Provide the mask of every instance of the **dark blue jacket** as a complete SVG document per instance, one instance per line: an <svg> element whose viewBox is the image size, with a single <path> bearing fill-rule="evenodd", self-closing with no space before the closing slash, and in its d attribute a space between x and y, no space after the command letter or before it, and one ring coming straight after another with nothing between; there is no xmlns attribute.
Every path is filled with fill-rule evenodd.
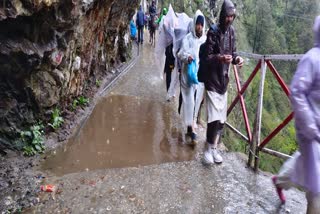
<svg viewBox="0 0 320 214"><path fill-rule="evenodd" d="M141 6L137 14L136 23L138 27L143 27L145 23L144 18L145 18L144 11L143 13Z"/></svg>

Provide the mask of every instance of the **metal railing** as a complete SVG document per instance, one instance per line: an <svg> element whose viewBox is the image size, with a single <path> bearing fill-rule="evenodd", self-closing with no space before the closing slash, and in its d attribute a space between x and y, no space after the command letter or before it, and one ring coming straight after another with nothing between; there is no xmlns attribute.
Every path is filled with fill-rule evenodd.
<svg viewBox="0 0 320 214"><path fill-rule="evenodd" d="M267 71L270 71L287 96L288 98L290 95L290 91L283 79L278 72L272 62L275 60L288 61L292 60L297 61L304 55L262 55L239 52L239 55L248 58L258 60L258 62L245 83L241 87L239 74L236 66L234 64L233 69L237 90L237 95L231 103L228 109L228 116L233 110L236 104L240 101L241 110L246 130L246 134L244 134L227 122L226 124L229 128L247 142L250 148L248 158L248 166L253 167L256 172L258 170L259 162L259 153L262 152L281 158L286 159L290 157L289 155L281 152L266 148L265 147L293 118L293 112L290 113L268 136L261 140L262 116L265 80ZM257 106L255 110L255 114L253 124L253 132L251 129L245 102L244 94L253 80L260 71L260 80Z"/></svg>

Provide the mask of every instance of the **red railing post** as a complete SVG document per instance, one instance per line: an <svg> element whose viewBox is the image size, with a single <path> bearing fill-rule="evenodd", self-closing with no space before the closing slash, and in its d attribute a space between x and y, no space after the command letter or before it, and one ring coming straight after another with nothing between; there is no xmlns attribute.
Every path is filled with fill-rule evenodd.
<svg viewBox="0 0 320 214"><path fill-rule="evenodd" d="M260 151L266 144L270 142L270 140L280 132L293 118L294 114L292 111L288 117L287 115L287 118L271 133L263 140L259 146Z"/></svg>
<svg viewBox="0 0 320 214"><path fill-rule="evenodd" d="M238 101L239 101L240 97L240 95L243 95L246 90L251 82L252 82L253 78L255 77L261 66L261 60L259 60L259 61L252 73L250 75L248 79L244 84L240 91L238 91L238 93L236 97L233 101L231 105L229 107L227 113L227 115L229 115Z"/></svg>
<svg viewBox="0 0 320 214"><path fill-rule="evenodd" d="M242 111L243 117L244 117L245 125L249 142L250 143L251 143L252 137L249 121L248 117L244 100L242 93L243 93L241 87L238 73L236 65L234 65L233 68L236 81L237 88L238 92L238 96L240 99L240 103ZM252 79L254 77L253 75ZM251 80L250 81L251 83Z"/></svg>
<svg viewBox="0 0 320 214"><path fill-rule="evenodd" d="M283 158L288 158L288 155L270 149L264 148L293 118L295 113L291 112L262 142L261 141L262 113L263 109L263 105L264 85L266 76L267 68L270 70L282 89L289 98L290 94L290 90L276 69L270 59L283 60L296 60L300 59L303 55L272 55L266 56L255 54L249 54L243 53L247 56L255 59L259 59L259 61L255 68L247 80L241 88L237 67L233 66L235 78L237 89L237 94L228 109L227 113L228 115L231 113L238 101L240 101L240 104L245 124L248 137L246 138L242 133L231 126L231 129L249 142L250 142L250 148L248 161L248 165L252 168L252 162L254 158L254 162L253 166L256 172L259 165L259 152L262 151L275 156ZM261 76L259 89L258 100L255 116L254 124L253 129L253 133L251 133L250 122L248 118L245 102L243 95L257 73L261 68Z"/></svg>

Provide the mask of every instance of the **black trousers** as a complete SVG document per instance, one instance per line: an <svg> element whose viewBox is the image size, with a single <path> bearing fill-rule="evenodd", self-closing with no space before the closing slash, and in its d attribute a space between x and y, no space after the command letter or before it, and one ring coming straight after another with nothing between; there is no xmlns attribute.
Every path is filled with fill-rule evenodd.
<svg viewBox="0 0 320 214"><path fill-rule="evenodd" d="M171 80L171 76L172 70L169 68L165 68L164 72L166 73L166 86L168 92L170 86Z"/></svg>
<svg viewBox="0 0 320 214"><path fill-rule="evenodd" d="M139 42L143 43L143 34L144 26L138 26L138 43L141 43Z"/></svg>
<svg viewBox="0 0 320 214"><path fill-rule="evenodd" d="M223 123L220 123L220 121L213 121L215 122L208 123L207 126L207 141L209 144L213 144L216 136L221 136L224 125Z"/></svg>

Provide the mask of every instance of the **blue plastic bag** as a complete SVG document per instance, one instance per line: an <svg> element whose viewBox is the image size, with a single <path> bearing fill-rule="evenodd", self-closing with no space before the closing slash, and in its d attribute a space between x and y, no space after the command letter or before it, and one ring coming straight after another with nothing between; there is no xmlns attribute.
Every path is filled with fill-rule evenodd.
<svg viewBox="0 0 320 214"><path fill-rule="evenodd" d="M187 72L188 82L189 85L196 84L200 83L198 82L197 71L197 67L196 62L194 59L192 62L188 64L188 68Z"/></svg>

